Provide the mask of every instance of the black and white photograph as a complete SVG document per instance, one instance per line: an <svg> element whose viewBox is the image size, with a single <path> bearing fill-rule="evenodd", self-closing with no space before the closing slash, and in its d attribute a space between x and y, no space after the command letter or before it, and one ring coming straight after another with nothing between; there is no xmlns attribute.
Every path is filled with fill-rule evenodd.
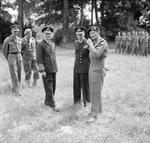
<svg viewBox="0 0 150 143"><path fill-rule="evenodd" d="M150 143L150 0L0 0L0 143Z"/></svg>

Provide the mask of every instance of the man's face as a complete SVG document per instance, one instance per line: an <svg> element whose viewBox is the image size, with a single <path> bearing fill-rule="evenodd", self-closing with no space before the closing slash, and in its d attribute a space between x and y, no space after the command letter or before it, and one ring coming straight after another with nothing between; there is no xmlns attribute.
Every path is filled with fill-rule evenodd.
<svg viewBox="0 0 150 143"><path fill-rule="evenodd" d="M90 33L89 33L92 40L97 39L99 37L99 33L95 31L90 31Z"/></svg>
<svg viewBox="0 0 150 143"><path fill-rule="evenodd" d="M11 33L15 36L17 36L19 33L19 28L17 27L15 27L11 29Z"/></svg>
<svg viewBox="0 0 150 143"><path fill-rule="evenodd" d="M83 31L81 32L76 32L77 39L80 41L82 41L83 40L85 36L85 32Z"/></svg>
<svg viewBox="0 0 150 143"><path fill-rule="evenodd" d="M52 32L50 31L46 31L44 32L45 38L46 40L50 40L52 37Z"/></svg>
<svg viewBox="0 0 150 143"><path fill-rule="evenodd" d="M29 39L32 37L32 32L28 32L26 35L26 38Z"/></svg>
<svg viewBox="0 0 150 143"><path fill-rule="evenodd" d="M122 35L125 36L126 36L126 33L124 31Z"/></svg>

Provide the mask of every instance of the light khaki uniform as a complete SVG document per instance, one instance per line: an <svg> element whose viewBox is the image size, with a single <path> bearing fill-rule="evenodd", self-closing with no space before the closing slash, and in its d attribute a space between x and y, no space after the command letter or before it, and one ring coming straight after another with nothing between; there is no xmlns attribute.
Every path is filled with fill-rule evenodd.
<svg viewBox="0 0 150 143"><path fill-rule="evenodd" d="M118 53L116 52L120 53L120 46L121 36L117 35L115 39L115 53Z"/></svg>
<svg viewBox="0 0 150 143"><path fill-rule="evenodd" d="M126 36L124 37L125 36L121 36L121 45L120 43L121 48L121 52L120 53L124 54L126 47Z"/></svg>
<svg viewBox="0 0 150 143"><path fill-rule="evenodd" d="M21 38L17 37L15 40L12 36L10 36L6 38L3 44L3 53L5 57L8 62L9 67L10 71L11 78L13 86L13 92L17 94L19 94L20 83L21 79L21 65L22 61L21 50L21 42L22 42Z"/></svg>
<svg viewBox="0 0 150 143"><path fill-rule="evenodd" d="M108 49L107 43L104 39L100 38L98 44L96 45L94 50L90 51L89 58L90 56L90 63L89 76L90 92L91 109L91 112L92 116L97 116L97 112L98 113L102 112L101 95L102 88L104 80L105 72L105 60L106 56L105 53L107 53L107 47Z"/></svg>
<svg viewBox="0 0 150 143"><path fill-rule="evenodd" d="M148 54L148 37L146 36L145 35L143 39L142 50L142 54L143 56L147 56Z"/></svg>
<svg viewBox="0 0 150 143"><path fill-rule="evenodd" d="M131 36L127 36L126 39L126 47L125 54L130 54L131 50L131 40L132 42Z"/></svg>
<svg viewBox="0 0 150 143"><path fill-rule="evenodd" d="M137 55L138 53L137 52L139 48L139 43L138 36L133 35L132 38L132 49L131 54L134 55L134 54Z"/></svg>

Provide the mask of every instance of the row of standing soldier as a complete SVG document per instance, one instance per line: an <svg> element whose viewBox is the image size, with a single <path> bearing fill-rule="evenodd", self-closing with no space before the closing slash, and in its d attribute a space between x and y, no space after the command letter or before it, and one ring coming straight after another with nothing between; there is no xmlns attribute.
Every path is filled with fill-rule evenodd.
<svg viewBox="0 0 150 143"><path fill-rule="evenodd" d="M136 55L148 56L146 55L150 54L150 36L148 32L142 31L131 31L133 32L128 31L126 34L126 32L122 32L122 35L119 31L118 34L117 36L116 34L115 43L115 53L124 54L128 55L127 54L135 55L138 56Z"/></svg>

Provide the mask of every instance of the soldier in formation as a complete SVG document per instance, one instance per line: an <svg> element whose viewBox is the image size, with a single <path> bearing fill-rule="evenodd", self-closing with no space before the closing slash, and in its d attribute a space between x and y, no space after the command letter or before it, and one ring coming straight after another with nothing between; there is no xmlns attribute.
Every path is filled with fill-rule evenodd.
<svg viewBox="0 0 150 143"><path fill-rule="evenodd" d="M117 36L116 34L115 43L115 53L130 55L130 54L133 55L138 56L136 55L147 56L150 54L150 36L148 32L146 31L137 31L133 30L132 32L128 31L126 34L126 32L122 32L121 35L119 31Z"/></svg>

